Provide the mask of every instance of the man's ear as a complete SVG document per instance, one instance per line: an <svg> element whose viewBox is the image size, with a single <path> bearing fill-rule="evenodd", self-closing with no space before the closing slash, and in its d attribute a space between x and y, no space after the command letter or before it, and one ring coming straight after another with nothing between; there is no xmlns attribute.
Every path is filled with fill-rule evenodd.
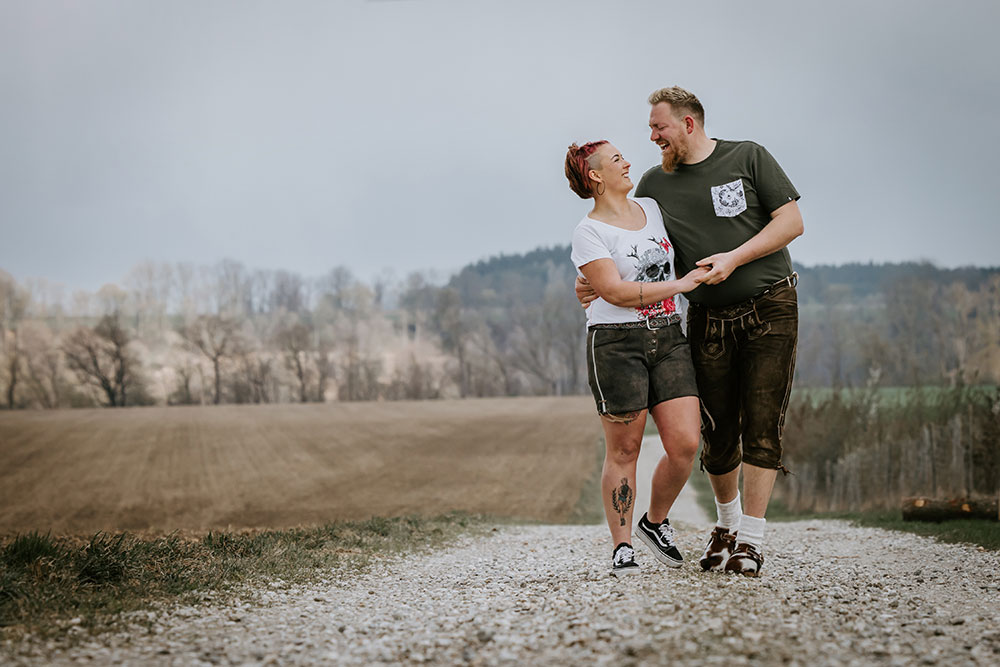
<svg viewBox="0 0 1000 667"><path fill-rule="evenodd" d="M695 126L695 121L692 116L688 115L684 117L684 120L686 133L690 134L694 132Z"/></svg>

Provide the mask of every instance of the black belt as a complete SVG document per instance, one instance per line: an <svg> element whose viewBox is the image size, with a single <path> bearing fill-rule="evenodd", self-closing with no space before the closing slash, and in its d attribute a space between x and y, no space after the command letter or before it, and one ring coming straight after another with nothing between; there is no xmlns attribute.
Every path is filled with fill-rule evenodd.
<svg viewBox="0 0 1000 667"><path fill-rule="evenodd" d="M798 282L798 276L797 272L793 272L792 274L775 282L768 286L762 291L749 299L726 306L711 306L701 303L691 302L690 305L696 309L706 309L714 311L723 311L727 310L738 311L753 308L756 301L779 289L786 287L796 287Z"/></svg>
<svg viewBox="0 0 1000 667"><path fill-rule="evenodd" d="M674 313L664 317L660 317L638 321L615 323L603 323L590 325L589 329L623 329L646 328L652 331L681 322L681 318L679 314Z"/></svg>
<svg viewBox="0 0 1000 667"><path fill-rule="evenodd" d="M797 286L798 278L797 272L793 272L792 274L770 285L763 291L752 298L759 298L766 295L775 290L786 286L795 288Z"/></svg>

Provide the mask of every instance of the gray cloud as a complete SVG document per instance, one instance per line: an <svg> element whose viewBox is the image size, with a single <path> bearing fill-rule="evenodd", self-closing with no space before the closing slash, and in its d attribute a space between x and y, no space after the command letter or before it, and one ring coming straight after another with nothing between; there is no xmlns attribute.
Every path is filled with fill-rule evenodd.
<svg viewBox="0 0 1000 667"><path fill-rule="evenodd" d="M645 97L653 88L677 83L697 92L707 107L710 135L760 141L777 157L801 192L808 233L792 246L793 257L805 263L929 258L943 265L997 264L1000 228L994 221L991 149L998 148L999 47L992 33L1000 12L992 2L768 3L718 3L694 9L677 3L511 2L500 5L434 1L345 2L3 3L0 16L0 266L20 278L39 276L90 289L121 278L140 259L210 263L227 256L256 267L289 269L313 276L342 263L366 278L390 266L399 274L416 269L450 270L488 255L562 243L587 206L568 191L561 160L570 141L604 137L614 140L638 169L658 159L647 138Z"/></svg>

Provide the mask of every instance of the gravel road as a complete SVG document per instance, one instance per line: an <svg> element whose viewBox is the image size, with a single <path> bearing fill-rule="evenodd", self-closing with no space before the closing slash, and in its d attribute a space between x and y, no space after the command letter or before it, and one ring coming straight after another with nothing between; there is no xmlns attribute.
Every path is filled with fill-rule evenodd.
<svg viewBox="0 0 1000 667"><path fill-rule="evenodd" d="M929 539L826 520L769 525L764 575L757 580L719 573L702 573L694 561L706 528L678 521L680 544L688 560L679 570L662 567L640 546L640 574L618 579L607 573L611 545L604 526L507 526L480 537L467 537L433 553L377 561L366 573L345 578L332 571L327 581L305 588L271 584L241 604L176 609L134 617L132 628L83 640L72 648L27 643L4 650L15 664L344 664L423 662L442 664L889 664L996 665L1000 660L1000 555L972 547L940 544Z"/></svg>

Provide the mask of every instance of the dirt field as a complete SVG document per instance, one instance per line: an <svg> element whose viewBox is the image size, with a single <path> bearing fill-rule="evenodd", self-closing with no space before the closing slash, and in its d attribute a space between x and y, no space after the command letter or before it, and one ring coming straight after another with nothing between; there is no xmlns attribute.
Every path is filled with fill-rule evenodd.
<svg viewBox="0 0 1000 667"><path fill-rule="evenodd" d="M147 408L0 413L0 534L31 530L78 534L101 530L147 530L155 532L257 527L283 527L381 515L437 514L454 510L546 521L564 521L578 500L583 483L593 470L601 430L590 397L574 397L348 404Z"/></svg>

